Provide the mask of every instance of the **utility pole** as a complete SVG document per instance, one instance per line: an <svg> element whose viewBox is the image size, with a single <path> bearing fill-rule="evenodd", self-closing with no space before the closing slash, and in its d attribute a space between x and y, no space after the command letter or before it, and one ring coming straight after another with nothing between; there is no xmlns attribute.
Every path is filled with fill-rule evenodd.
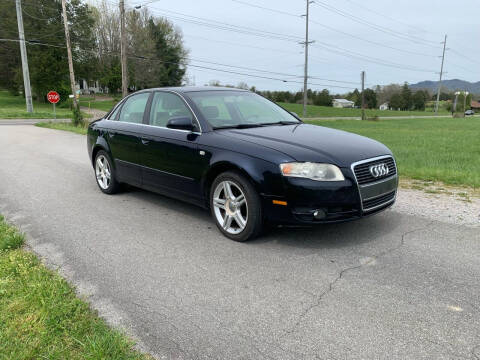
<svg viewBox="0 0 480 360"><path fill-rule="evenodd" d="M365 84L365 71L362 71L361 74L361 81L362 85L361 86L362 90L361 97L362 95L361 104L361 114L362 120L366 120L365 109L365 96L364 92Z"/></svg>
<svg viewBox="0 0 480 360"><path fill-rule="evenodd" d="M121 61L122 83L122 96L124 97L128 95L128 80L127 67L126 46L126 42L125 19L125 11L124 0L119 0L120 16L120 20L121 42Z"/></svg>
<svg viewBox="0 0 480 360"><path fill-rule="evenodd" d="M467 95L468 97L469 93L468 91L464 91L464 100L463 113L463 117L465 117L466 105Z"/></svg>
<svg viewBox="0 0 480 360"><path fill-rule="evenodd" d="M310 42L309 41L309 5L315 1L307 0L306 1L306 12L305 16L306 24L305 46L305 52L304 75L304 80L303 113L303 117L306 117L308 97L307 95L308 81L308 45L314 41Z"/></svg>
<svg viewBox="0 0 480 360"><path fill-rule="evenodd" d="M67 49L68 61L69 67L69 71L71 86L71 88L73 96L73 102L74 108L77 108L76 88L75 83L75 78L74 73L72 56L70 40L69 32L67 15L66 6L66 0L62 0L62 7L64 24Z"/></svg>
<svg viewBox="0 0 480 360"><path fill-rule="evenodd" d="M440 74L439 83L438 89L436 102L435 107L435 114L438 114L439 102L440 98L441 88L442 79L444 63L446 47L447 37L447 35L446 34L444 39L443 46L443 50L441 66Z"/></svg>
<svg viewBox="0 0 480 360"><path fill-rule="evenodd" d="M456 112L457 107L458 97L460 94L460 93L458 90L456 93L455 91L455 96L454 103L452 109L452 118Z"/></svg>
<svg viewBox="0 0 480 360"><path fill-rule="evenodd" d="M27 55L24 32L23 19L21 4L21 0L16 0L16 9L18 26L19 36L19 40L21 55L24 85L24 90L26 101L27 113L33 113L33 107L31 90L29 72Z"/></svg>

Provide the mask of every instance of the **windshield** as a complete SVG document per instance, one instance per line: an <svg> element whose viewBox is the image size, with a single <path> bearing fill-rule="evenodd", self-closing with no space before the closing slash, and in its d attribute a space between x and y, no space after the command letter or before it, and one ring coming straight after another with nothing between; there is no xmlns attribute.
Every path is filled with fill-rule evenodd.
<svg viewBox="0 0 480 360"><path fill-rule="evenodd" d="M190 92L188 95L196 105L203 116L210 124L214 129L223 128L267 126L275 124L284 125L301 123L298 119L279 106L268 100L254 93L237 91L200 91L198 92Z"/></svg>

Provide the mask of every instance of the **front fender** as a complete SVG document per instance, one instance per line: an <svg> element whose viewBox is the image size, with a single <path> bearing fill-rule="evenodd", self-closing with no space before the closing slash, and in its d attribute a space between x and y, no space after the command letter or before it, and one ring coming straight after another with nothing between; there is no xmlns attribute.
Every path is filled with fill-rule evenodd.
<svg viewBox="0 0 480 360"><path fill-rule="evenodd" d="M255 157L227 150L222 150L211 155L208 168L202 176L202 186L207 192L209 187L214 180L220 173L231 170L237 170L246 176L253 184L259 194L266 195L278 195L283 193L283 182L278 165L272 163Z"/></svg>

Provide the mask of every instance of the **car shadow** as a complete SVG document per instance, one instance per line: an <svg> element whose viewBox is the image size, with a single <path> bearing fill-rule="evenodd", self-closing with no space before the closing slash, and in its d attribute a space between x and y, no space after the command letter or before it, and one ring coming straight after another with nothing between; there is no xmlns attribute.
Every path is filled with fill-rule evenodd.
<svg viewBox="0 0 480 360"><path fill-rule="evenodd" d="M308 248L312 249L349 247L353 244L357 245L374 241L391 235L401 224L401 219L390 210L386 210L385 212L362 219L346 222L330 224L321 224L308 227L280 227L272 228L264 235L250 242L252 244L262 245L272 243L299 248Z"/></svg>
<svg viewBox="0 0 480 360"><path fill-rule="evenodd" d="M356 244L367 243L394 233L397 228L402 225L402 219L389 209L381 213L354 221L331 224L321 224L313 226L302 227L280 226L269 226L267 230L257 238L245 243L250 246L268 246L275 244L300 248L308 248L313 249L346 247ZM206 223L207 227L217 231L216 226L208 210L170 197L133 187L127 187L124 192L160 208L172 214L192 217ZM227 240L219 231L218 238Z"/></svg>

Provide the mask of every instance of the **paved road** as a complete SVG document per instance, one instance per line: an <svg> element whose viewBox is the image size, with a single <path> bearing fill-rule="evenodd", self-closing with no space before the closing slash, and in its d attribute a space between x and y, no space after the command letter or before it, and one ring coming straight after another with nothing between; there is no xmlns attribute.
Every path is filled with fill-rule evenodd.
<svg viewBox="0 0 480 360"><path fill-rule="evenodd" d="M308 230L275 230L265 237L246 244L235 243L221 236L205 211L183 203L139 190L133 190L114 196L103 195L97 188L86 154L85 136L30 126L0 126L0 213L4 213L29 235L29 245L62 271L111 323L124 327L140 340L141 347L165 359L480 359L480 232L478 228L461 227L402 214L393 210L363 221Z"/></svg>

